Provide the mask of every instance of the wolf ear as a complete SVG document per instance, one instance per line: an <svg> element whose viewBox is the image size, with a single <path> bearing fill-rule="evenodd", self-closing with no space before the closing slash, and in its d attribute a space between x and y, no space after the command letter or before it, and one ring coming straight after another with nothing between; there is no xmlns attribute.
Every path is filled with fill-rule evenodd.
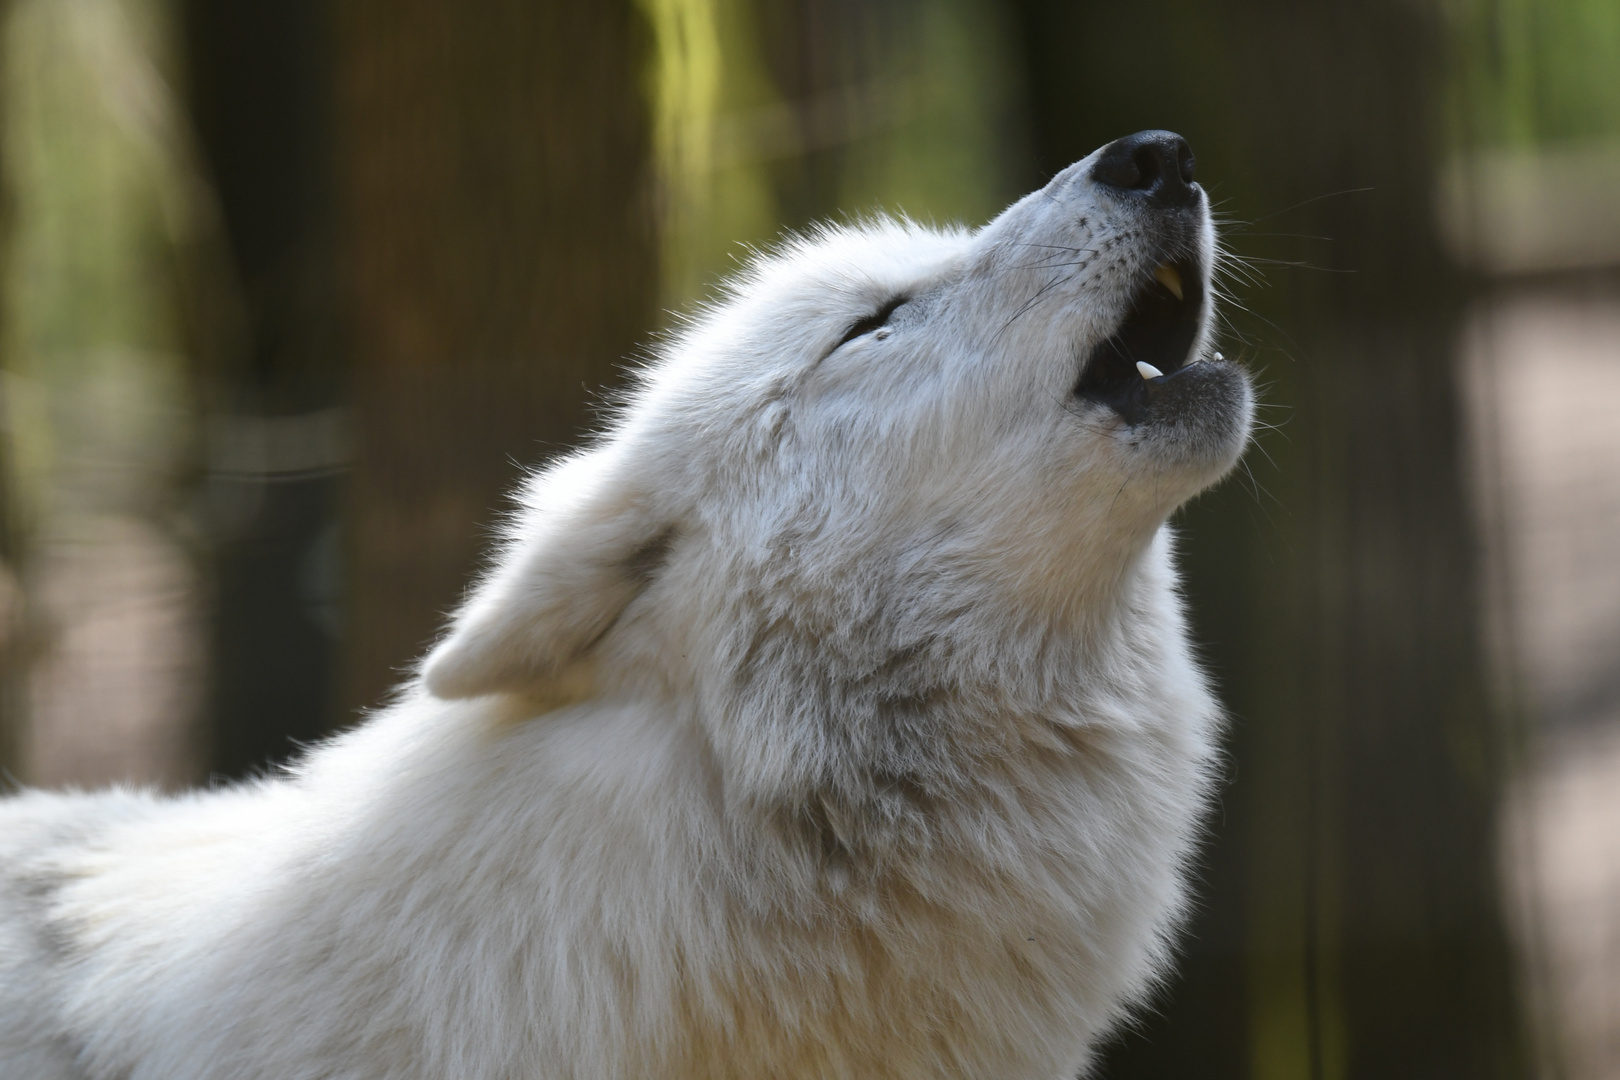
<svg viewBox="0 0 1620 1080"><path fill-rule="evenodd" d="M549 685L563 679L651 580L675 536L671 523L655 514L644 489L626 482L612 446L578 455L542 473L526 487L511 541L493 571L477 586L454 620L450 632L429 654L422 667L422 681L433 695L450 700L505 692L546 694Z"/></svg>

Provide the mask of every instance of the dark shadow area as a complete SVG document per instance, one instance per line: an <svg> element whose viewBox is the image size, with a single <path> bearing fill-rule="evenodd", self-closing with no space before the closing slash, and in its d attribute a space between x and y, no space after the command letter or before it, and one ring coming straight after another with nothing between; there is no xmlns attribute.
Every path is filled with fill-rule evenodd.
<svg viewBox="0 0 1620 1080"><path fill-rule="evenodd" d="M310 0L191 0L181 5L188 97L206 172L212 183L236 281L209 294L235 297L237 311L216 314L203 376L211 410L207 523L213 533L213 669L208 721L211 773L235 779L289 758L300 744L328 734L339 720L338 679L344 618L338 609L322 614L318 590L337 588L343 560L331 549L342 513L344 446L312 446L299 435L312 415L337 415L347 391L334 258L332 145L333 66L327 6Z"/></svg>

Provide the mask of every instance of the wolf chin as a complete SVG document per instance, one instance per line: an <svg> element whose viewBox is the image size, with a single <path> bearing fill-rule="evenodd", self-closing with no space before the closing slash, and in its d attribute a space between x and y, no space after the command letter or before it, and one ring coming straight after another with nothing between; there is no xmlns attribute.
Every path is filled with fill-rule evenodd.
<svg viewBox="0 0 1620 1080"><path fill-rule="evenodd" d="M1167 516L1231 467L1247 442L1252 408L1248 379L1212 342L1215 232L1184 141L1148 131L1101 148L976 231L887 220L817 230L758 260L657 352L598 439L532 476L490 570L394 702L274 778L195 794L26 792L0 802L0 1074L10 1080L512 1080L516 1078L1070 1078L1085 1070L1094 1046L1165 973L1186 899L1185 869L1209 798L1222 720L1186 639Z"/></svg>

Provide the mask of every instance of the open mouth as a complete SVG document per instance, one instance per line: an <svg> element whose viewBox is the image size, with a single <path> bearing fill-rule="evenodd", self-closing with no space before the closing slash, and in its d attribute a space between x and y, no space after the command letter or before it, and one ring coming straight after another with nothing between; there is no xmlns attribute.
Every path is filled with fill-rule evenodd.
<svg viewBox="0 0 1620 1080"><path fill-rule="evenodd" d="M1126 318L1114 334L1091 350L1074 393L1079 397L1108 406L1134 426L1153 392L1186 368L1201 326L1206 295L1200 266L1192 260L1176 260L1158 264L1151 277L1138 288Z"/></svg>

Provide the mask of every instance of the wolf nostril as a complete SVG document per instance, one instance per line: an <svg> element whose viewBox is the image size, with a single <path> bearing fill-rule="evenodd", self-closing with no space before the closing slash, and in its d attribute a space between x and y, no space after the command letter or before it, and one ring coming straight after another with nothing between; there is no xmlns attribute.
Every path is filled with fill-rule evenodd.
<svg viewBox="0 0 1620 1080"><path fill-rule="evenodd" d="M1098 183L1127 192L1142 192L1152 204L1167 207L1191 206L1197 200L1194 179L1195 159L1187 143L1181 136L1169 131L1148 130L1125 137L1107 145L1091 168L1091 177Z"/></svg>

